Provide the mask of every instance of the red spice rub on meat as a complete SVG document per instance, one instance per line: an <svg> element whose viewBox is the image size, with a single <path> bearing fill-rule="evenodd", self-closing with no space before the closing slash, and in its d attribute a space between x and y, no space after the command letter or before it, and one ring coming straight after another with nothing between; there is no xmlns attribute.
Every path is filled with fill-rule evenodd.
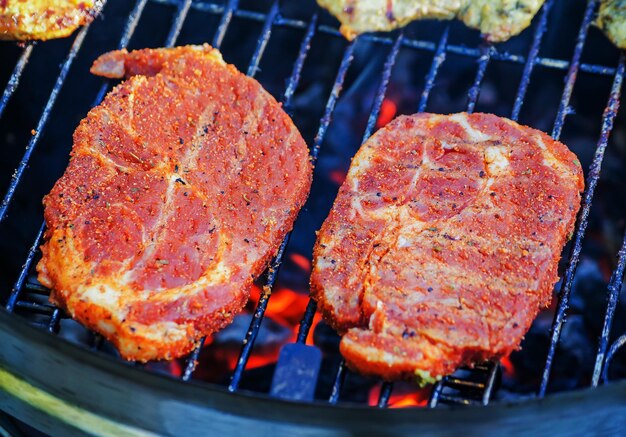
<svg viewBox="0 0 626 437"><path fill-rule="evenodd" d="M305 141L277 102L255 81L223 62L220 53L207 45L106 53L95 62L91 72L108 77L131 77L113 90L98 107L93 108L75 131L71 161L65 173L44 200L47 227L42 261L38 264L39 280L52 289L51 301L63 307L77 320L114 342L124 358L136 360L169 359L188 353L201 337L228 325L245 304L254 278L260 275L293 224L296 214L308 195L312 170Z"/></svg>
<svg viewBox="0 0 626 437"><path fill-rule="evenodd" d="M453 372L459 366L505 356L517 348L539 310L550 302L560 254L574 226L584 182L580 164L567 147L539 131L491 114L418 115L399 117L367 141L355 157L330 214L320 230L314 253L314 266L311 281L312 293L323 315L343 336L340 349L350 367L362 373L380 376L388 380L407 378L427 383Z"/></svg>

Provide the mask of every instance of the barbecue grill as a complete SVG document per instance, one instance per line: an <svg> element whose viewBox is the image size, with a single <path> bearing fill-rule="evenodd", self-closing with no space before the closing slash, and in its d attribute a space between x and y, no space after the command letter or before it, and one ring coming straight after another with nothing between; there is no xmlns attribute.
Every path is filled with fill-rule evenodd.
<svg viewBox="0 0 626 437"><path fill-rule="evenodd" d="M2 347L0 351L0 408L12 416L53 434L94 432L111 435L133 433L185 434L210 430L233 432L324 434L368 432L407 434L421 431L447 433L501 429L511 432L551 432L560 425L582 434L586 431L616 433L626 425L626 384L620 349L626 342L626 334L610 328L620 317L620 295L626 262L625 212L618 205L606 219L621 237L604 262L607 281L594 289L598 306L571 309L580 261L590 249L588 228L597 232L592 201L612 193L603 187L600 172L618 114L626 58L591 27L599 1L547 0L529 30L505 44L489 45L457 23L418 22L391 34L365 34L350 42L344 40L331 17L312 2L279 1L137 0L134 5L109 0L101 17L66 41L0 45L0 73L9 78L0 101L0 136L7 161L0 166L0 229L2 289L6 309L0 312ZM98 104L113 84L87 77L86 67L99 53L116 48L153 46L207 41L223 51L225 59L257 79L280 100L302 131L317 165L312 194L292 233L284 241L259 285L249 316L234 323L244 329L226 328L239 346L221 380L210 365L221 352L220 334L206 340L183 361L142 364L123 362L102 338L83 329L46 301L49 291L36 281L35 269L43 232L40 199L63 170L71 144L69 136L90 105ZM521 372L514 359L462 369L428 389L365 379L349 372L336 352L336 338L319 320L314 302L286 305L298 314L291 333L281 335L281 354L265 355L263 364L252 366L260 338L271 335L272 301L288 286L307 284L311 240L330 206L329 181L339 182L357 146L399 111L457 112L491 111L548 131L572 145L581 131L595 133L595 151L576 149L586 169L586 186L575 232L563 258L563 271L547 321L532 328L544 331L545 344L533 352L535 377L521 385L511 373ZM563 388L552 380L561 353L567 315L583 312L598 321L599 336L593 339L590 373ZM472 78L463 90L464 108L441 96L452 95L457 76L468 77ZM542 83L560 83L557 100L543 104ZM408 391L413 402L393 404L397 389ZM508 90L512 105L492 87L499 79ZM57 71L53 54L68 49ZM342 104L350 112L362 113L362 118L341 115ZM157 23L167 23L168 30L157 38ZM614 161L620 158L619 144L612 144ZM55 77L49 95L42 95L45 85ZM494 70L501 73L493 83L488 75ZM394 88L398 83L415 84L407 89ZM388 408L411 404L422 408ZM338 143L353 143L337 152ZM307 302L301 293L296 302ZM59 137L67 144L53 143Z"/></svg>

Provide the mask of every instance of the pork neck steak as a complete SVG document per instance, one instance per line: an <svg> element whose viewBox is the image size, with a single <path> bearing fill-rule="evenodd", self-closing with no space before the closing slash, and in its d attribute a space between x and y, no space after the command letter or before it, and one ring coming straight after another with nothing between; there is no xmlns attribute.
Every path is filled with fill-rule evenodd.
<svg viewBox="0 0 626 437"><path fill-rule="evenodd" d="M69 167L44 200L46 229L42 260L37 267L40 281L52 289L50 300L68 311L72 317L112 341L124 358L136 360L171 359L189 352L201 337L226 326L246 303L253 280L261 274L291 227L309 192L312 169L305 141L279 104L257 82L224 63L218 51L206 45L107 53L95 61L91 72L108 77L130 77L107 95L102 104L92 109L75 132Z"/></svg>
<svg viewBox="0 0 626 437"><path fill-rule="evenodd" d="M320 230L314 252L311 290L325 319L344 335L339 346L349 366L362 373L380 376L388 380L408 378L427 384L453 372L457 367L507 355L518 346L538 311L550 302L560 254L574 226L585 180L578 159L563 145L543 133L497 116L485 114L419 115L399 117L365 142L355 157L330 214Z"/></svg>

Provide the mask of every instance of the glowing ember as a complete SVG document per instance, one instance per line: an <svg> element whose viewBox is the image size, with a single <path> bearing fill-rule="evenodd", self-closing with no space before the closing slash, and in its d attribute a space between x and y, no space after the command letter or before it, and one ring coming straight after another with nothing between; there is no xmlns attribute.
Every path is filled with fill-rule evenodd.
<svg viewBox="0 0 626 437"><path fill-rule="evenodd" d="M300 321L306 309L309 299L308 295L294 291L288 288L277 288L273 292L264 316L271 319L275 322L291 330L291 335L286 343L295 341L298 333ZM246 368L248 369L273 363L277 360L279 348L273 348L270 350L264 350L258 351L255 349ZM306 340L306 344L313 345L313 333L317 325L321 320L321 314L315 314ZM291 260L305 268L310 270L310 261L302 255L295 254L290 257ZM255 308L261 294L261 290L259 286L254 286L251 292L251 308Z"/></svg>
<svg viewBox="0 0 626 437"><path fill-rule="evenodd" d="M294 253L290 255L290 260L296 265L304 271L308 273L311 271L311 261L306 257L300 254Z"/></svg>
<svg viewBox="0 0 626 437"><path fill-rule="evenodd" d="M429 396L429 393L424 393L424 389L415 393L405 395L397 396L392 395L389 404L389 408L419 407L425 407L427 404Z"/></svg>
<svg viewBox="0 0 626 437"><path fill-rule="evenodd" d="M376 124L376 128L382 128L392 120L395 116L397 112L397 107L396 103L392 100L388 99L384 99L381 106L379 115Z"/></svg>
<svg viewBox="0 0 626 437"><path fill-rule="evenodd" d="M284 325L292 327L296 327L299 323L308 302L308 296L297 292L287 288L278 288L273 291L266 313L266 317L270 317L275 321Z"/></svg>
<svg viewBox="0 0 626 437"><path fill-rule="evenodd" d="M505 377L512 378L516 377L515 376L515 370L514 366L511 361L509 356L502 358L500 362L502 367L503 372Z"/></svg>
<svg viewBox="0 0 626 437"><path fill-rule="evenodd" d="M419 388L419 387L413 384L405 382L398 382L394 385L394 389L389 399L388 404L388 408L422 407L426 406L431 393L432 387ZM368 405L373 406L377 406L382 385L379 383L372 387L370 390L368 398Z"/></svg>
<svg viewBox="0 0 626 437"><path fill-rule="evenodd" d="M331 170L329 174L329 176L332 181L338 185L342 185L347 175L348 174L344 171L340 170Z"/></svg>

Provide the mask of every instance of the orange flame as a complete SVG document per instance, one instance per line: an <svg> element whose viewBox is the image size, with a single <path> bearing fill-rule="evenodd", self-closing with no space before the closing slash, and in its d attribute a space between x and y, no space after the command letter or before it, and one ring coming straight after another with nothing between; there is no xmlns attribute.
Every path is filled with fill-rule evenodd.
<svg viewBox="0 0 626 437"><path fill-rule="evenodd" d="M515 368L510 358L510 356L505 356L507 357L502 358L500 362L501 363L503 372L505 377L513 378L515 375Z"/></svg>
<svg viewBox="0 0 626 437"><path fill-rule="evenodd" d="M313 339L313 335L316 327L322 319L321 314L317 313L316 313L313 320L306 340L306 344L309 345L314 345Z"/></svg>
<svg viewBox="0 0 626 437"><path fill-rule="evenodd" d="M376 125L377 128L382 128L392 120L395 116L397 112L397 105L392 99L385 98L382 103Z"/></svg>

